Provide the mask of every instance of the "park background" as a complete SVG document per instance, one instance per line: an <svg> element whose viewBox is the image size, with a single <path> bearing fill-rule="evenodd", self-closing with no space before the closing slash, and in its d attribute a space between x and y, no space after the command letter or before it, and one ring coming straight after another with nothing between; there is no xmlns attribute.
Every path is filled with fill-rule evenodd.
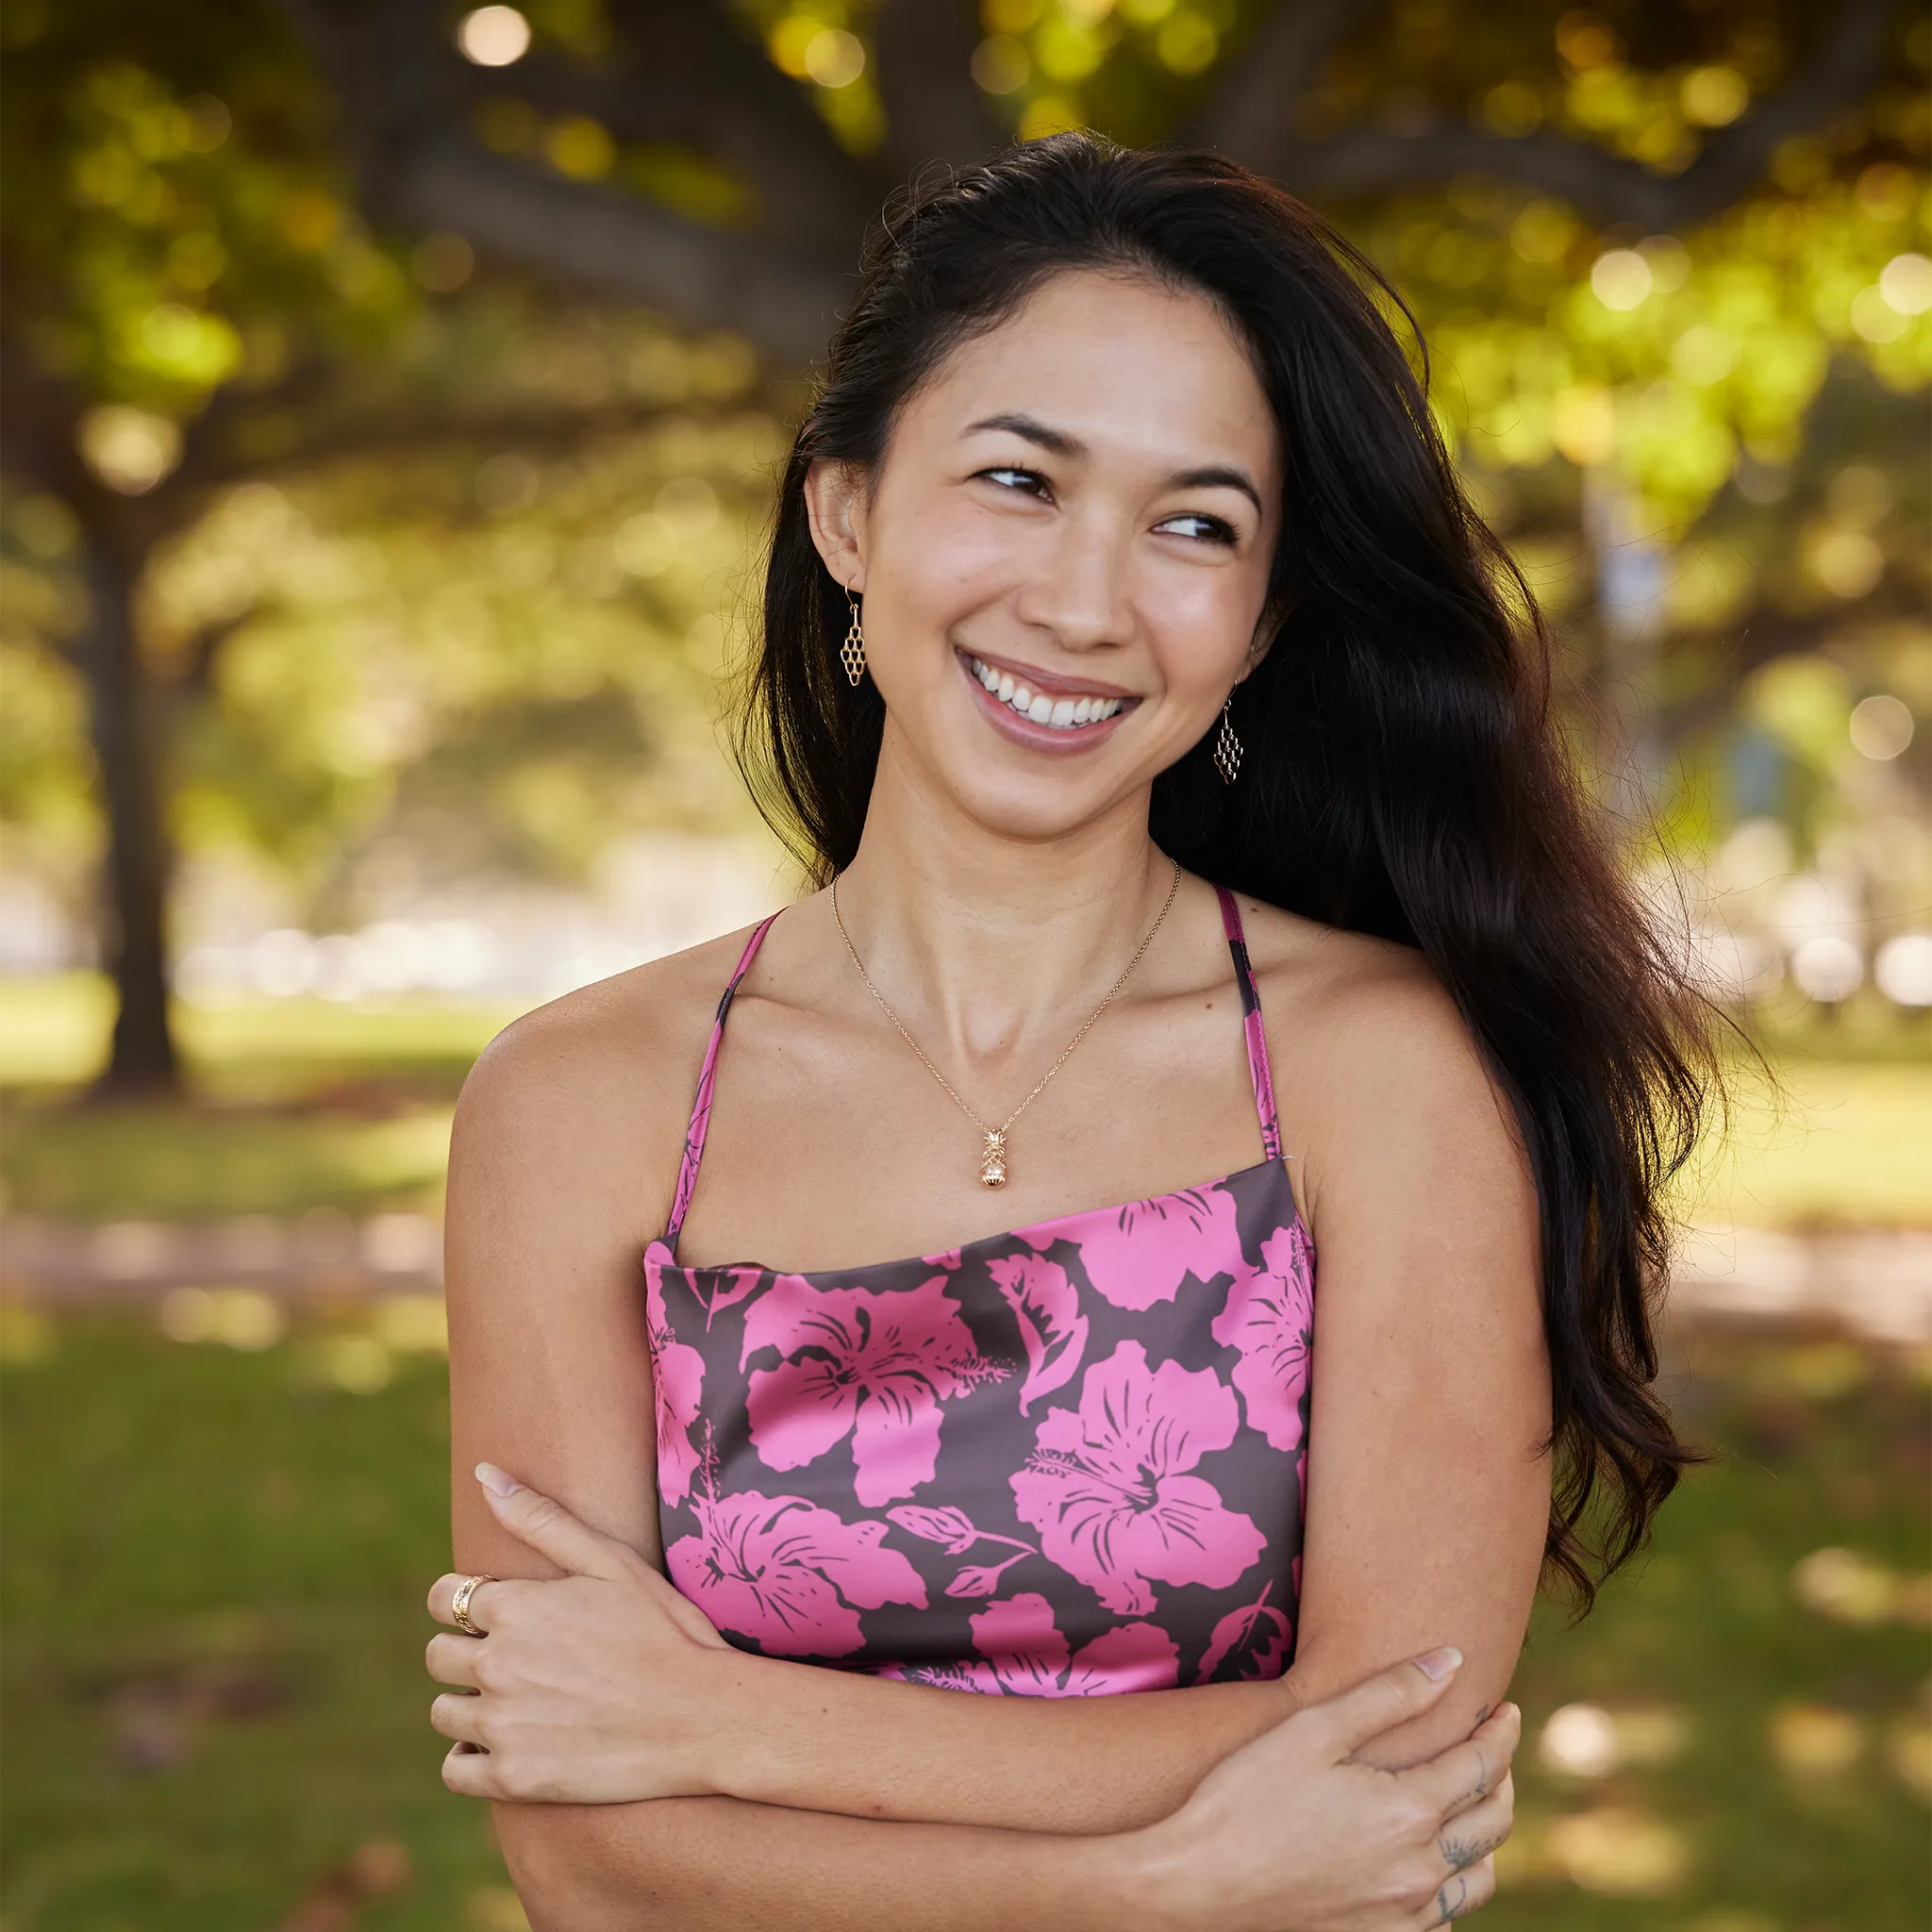
<svg viewBox="0 0 1932 1932"><path fill-rule="evenodd" d="M1517 1684L1528 1728L1495 1928L1870 1932L1924 1925L1932 1730L1926 1528L1932 1284L1932 628L1927 613L1932 348L1932 24L1894 0L543 0L471 11L433 0L9 0L0 20L5 196L0 516L0 1013L7 1762L0 1914L7 1932L522 1926L480 1810L442 1793L421 1661L423 1588L444 1566L447 1419L437 1261L441 1165L455 1091L491 1033L528 1006L782 904L793 876L742 799L723 746L721 679L743 643L774 474L874 209L920 169L1067 126L1221 146L1323 208L1389 272L1428 338L1435 405L1471 486L1549 612L1575 751L1656 906L1738 1026L1731 1117L1680 1192L1690 1235L1667 1324L1666 1383L1689 1433L1716 1452L1586 1625L1542 1610Z"/></svg>

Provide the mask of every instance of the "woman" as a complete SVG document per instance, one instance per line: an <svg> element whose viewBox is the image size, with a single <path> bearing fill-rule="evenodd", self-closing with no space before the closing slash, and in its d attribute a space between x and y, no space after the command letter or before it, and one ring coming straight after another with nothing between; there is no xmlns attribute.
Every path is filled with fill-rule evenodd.
<svg viewBox="0 0 1932 1932"><path fill-rule="evenodd" d="M1391 1927L1441 1924L1486 1898L1508 1814L1509 1678L1541 1569L1582 1588L1636 1548L1683 1458L1656 1401L1645 1295L1665 1257L1661 1185L1690 1146L1701 1098L1690 1003L1584 816L1543 699L1544 643L1504 558L1461 494L1366 265L1293 201L1228 163L1061 137L1018 148L896 208L876 234L782 485L741 755L761 802L823 889L759 927L590 988L520 1022L478 1063L457 1116L447 1229L459 1574L436 1585L430 1659L452 1789L492 1798L509 1864L536 1925Z"/></svg>

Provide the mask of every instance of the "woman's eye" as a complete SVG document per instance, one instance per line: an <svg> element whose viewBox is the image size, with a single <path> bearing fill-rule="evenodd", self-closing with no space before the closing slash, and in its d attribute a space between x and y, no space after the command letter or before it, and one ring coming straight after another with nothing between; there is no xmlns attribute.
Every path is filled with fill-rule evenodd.
<svg viewBox="0 0 1932 1932"><path fill-rule="evenodd" d="M1039 473L1024 469L1000 466L977 473L980 476L995 481L1004 488L1014 489L1036 494L1044 494L1047 488L1045 480Z"/></svg>
<svg viewBox="0 0 1932 1932"><path fill-rule="evenodd" d="M1166 529L1180 525L1187 525L1179 533L1191 538L1231 546L1237 541L1237 535L1232 525L1220 518L1197 513L1184 513L1165 520L1158 528Z"/></svg>

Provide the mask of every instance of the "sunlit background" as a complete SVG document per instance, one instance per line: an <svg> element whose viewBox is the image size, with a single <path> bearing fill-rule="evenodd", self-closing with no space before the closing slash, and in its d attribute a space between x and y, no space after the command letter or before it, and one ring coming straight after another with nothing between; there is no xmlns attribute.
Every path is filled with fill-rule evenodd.
<svg viewBox="0 0 1932 1932"><path fill-rule="evenodd" d="M1438 417L1549 615L1575 754L1666 929L1738 1026L1731 1114L1679 1195L1690 1228L1667 1324L1666 1385L1687 1431L1717 1457L1667 1509L1656 1546L1579 1629L1542 1612L1517 1683L1528 1727L1494 1926L1638 1932L1902 1932L1925 1925L1932 1765L1927 1391L1932 1382L1932 23L1894 0L541 0L473 9L405 0L10 0L5 14L0 552L0 1346L5 1386L5 1932L523 1926L480 1813L441 1792L420 1663L423 1587L447 1560L439 1209L450 1107L474 1054L518 1011L782 905L794 881L741 794L719 732L779 461L873 209L921 166L1068 127L1219 145L1319 205L1388 270L1426 336Z"/></svg>

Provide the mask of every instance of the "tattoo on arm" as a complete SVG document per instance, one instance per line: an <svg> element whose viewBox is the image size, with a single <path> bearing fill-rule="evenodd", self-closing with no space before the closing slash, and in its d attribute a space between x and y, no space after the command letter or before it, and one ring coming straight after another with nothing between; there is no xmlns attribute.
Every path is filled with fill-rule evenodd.
<svg viewBox="0 0 1932 1932"><path fill-rule="evenodd" d="M1458 1875L1447 1881L1439 1889L1437 1903L1441 1924L1449 1924L1468 1907L1469 1890L1467 1880ZM1454 1898L1450 1895L1454 1887Z"/></svg>

